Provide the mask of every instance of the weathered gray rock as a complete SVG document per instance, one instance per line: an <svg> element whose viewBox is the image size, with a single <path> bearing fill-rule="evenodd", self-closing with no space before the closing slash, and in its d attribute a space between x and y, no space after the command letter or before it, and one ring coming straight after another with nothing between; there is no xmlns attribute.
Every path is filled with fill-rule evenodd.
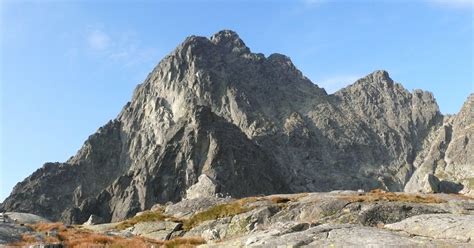
<svg viewBox="0 0 474 248"><path fill-rule="evenodd" d="M412 216L430 213L447 213L441 208L436 206L432 206L424 204L413 203L395 202L382 202L380 203L368 204L368 206L363 207L359 215L359 220L361 224L365 225L374 226L378 224L387 224L397 222Z"/></svg>
<svg viewBox="0 0 474 248"><path fill-rule="evenodd" d="M216 241L222 239L226 237L229 224L232 218L231 217L228 217L215 220L209 220L204 222L188 231L183 235L186 237L199 237L199 236L203 238L207 241Z"/></svg>
<svg viewBox="0 0 474 248"><path fill-rule="evenodd" d="M436 193L440 192L440 182L438 178L432 174L426 174L426 175L421 183L422 183L421 190L421 192L426 193Z"/></svg>
<svg viewBox="0 0 474 248"><path fill-rule="evenodd" d="M416 170L405 187L405 191L412 192L422 192L426 191L426 180L423 179L426 174L433 174L439 179L438 192L451 193L462 193L473 196L474 174L474 156L473 154L474 146L472 141L474 137L474 116L473 112L474 106L474 94L471 94L457 115L450 117L445 117L443 125L435 130L425 142L425 149L417 157L414 163Z"/></svg>
<svg viewBox="0 0 474 248"><path fill-rule="evenodd" d="M205 246L230 247L241 247L256 246L273 247L281 245L298 247L304 245L322 247L334 246L339 247L356 247L372 245L376 247L396 246L400 247L469 247L470 243L465 239L445 239L434 232L432 236L413 233L409 231L401 231L390 228L392 223L398 224L411 219L415 216L439 216L439 221L433 228L445 222L447 227L453 227L452 220L443 216L462 216L458 214L445 214L449 213L462 213L468 216L464 222L471 218L474 210L474 200L458 195L448 194L430 195L432 200L427 203L423 203L424 195L398 193L399 201L394 198L389 201L382 196L376 201L370 193L361 193L354 191L336 191L325 193L313 193L293 195L273 195L249 200L244 206L248 207L253 206L249 211L232 216L210 220L200 223L189 231L184 232L184 237L193 237L200 236L208 242ZM421 226L430 224L421 222ZM465 231L459 235L467 235ZM462 226L460 220L457 225ZM424 231L431 232L429 228ZM470 224L464 226L470 228Z"/></svg>
<svg viewBox="0 0 474 248"><path fill-rule="evenodd" d="M456 241L448 241L413 237L377 228L352 225L321 225L301 231L296 231L283 234L278 230L274 229L254 233L238 238L224 241L217 244L210 244L204 245L201 247L277 247L283 245L286 247L383 247L469 247L469 244Z"/></svg>
<svg viewBox="0 0 474 248"><path fill-rule="evenodd" d="M225 233L225 237L229 237L236 236L246 233L258 228L259 226L263 226L267 225L270 221L270 217L274 215L279 209L273 206L266 206L264 207L260 207L246 213L240 214L233 217L228 225Z"/></svg>
<svg viewBox="0 0 474 248"><path fill-rule="evenodd" d="M3 219L7 222L19 224L29 224L44 223L48 223L52 221L37 215L29 213L11 212L6 212L4 213L3 214Z"/></svg>
<svg viewBox="0 0 474 248"><path fill-rule="evenodd" d="M88 221L83 224L84 225L92 225L103 224L104 222L103 218L99 217L101 216L91 215L88 220Z"/></svg>
<svg viewBox="0 0 474 248"><path fill-rule="evenodd" d="M203 211L207 209L216 205L221 204L233 200L229 198L205 197L200 197L202 198L185 199L177 203L166 206L164 213L173 217L178 218L188 217L193 214L199 212Z"/></svg>
<svg viewBox="0 0 474 248"><path fill-rule="evenodd" d="M384 227L390 230L403 231L413 235L429 237L436 239L452 239L467 243L474 245L474 215L437 214L428 214L424 215L419 215L408 218L400 222L387 225Z"/></svg>
<svg viewBox="0 0 474 248"><path fill-rule="evenodd" d="M30 231L32 229L26 226L21 226L17 224L0 222L0 246L13 243L21 240L22 234L24 234Z"/></svg>
<svg viewBox="0 0 474 248"><path fill-rule="evenodd" d="M173 232L178 231L182 224L174 222L166 221L162 221L158 222L143 222L135 224L132 229L132 234L148 238L160 240L168 240L171 236Z"/></svg>
<svg viewBox="0 0 474 248"><path fill-rule="evenodd" d="M82 228L93 231L99 233L107 233L107 232L115 230L117 225L120 223L118 222L116 223L108 223L92 225L82 225Z"/></svg>
<svg viewBox="0 0 474 248"><path fill-rule="evenodd" d="M215 195L238 197L263 194L326 191L338 189L367 190L378 188L394 191L422 191L425 174L432 174L440 179L439 190L457 191L469 193L474 182L473 156L472 95L458 115L452 117L442 116L431 93L418 90L410 92L392 80L386 71L376 71L334 94L330 95L313 83L298 70L287 56L275 54L266 57L262 54L252 53L235 32L226 30L217 33L210 38L190 36L157 65L142 84L138 85L130 102L126 104L118 116L89 137L77 154L64 163L48 163L16 186L12 193L0 206L0 210L29 212L68 223L84 223L91 214L103 217L107 221L119 221L151 208L156 203L178 202L186 198Z"/></svg>
<svg viewBox="0 0 474 248"><path fill-rule="evenodd" d="M203 174L199 176L198 181L197 183L189 187L186 191L186 198L188 199L192 199L206 197L210 197L215 196L218 191L218 186L216 182L208 176L205 174Z"/></svg>

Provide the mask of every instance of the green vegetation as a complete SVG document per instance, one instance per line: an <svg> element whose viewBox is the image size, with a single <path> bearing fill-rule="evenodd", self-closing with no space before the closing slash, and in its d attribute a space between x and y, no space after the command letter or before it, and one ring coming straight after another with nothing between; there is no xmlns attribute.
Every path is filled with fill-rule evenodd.
<svg viewBox="0 0 474 248"><path fill-rule="evenodd" d="M221 218L233 216L250 211L253 209L245 206L243 206L247 203L257 199L255 198L247 198L240 200L214 206L207 210L195 214L188 219L183 222L183 230L189 230L203 222L209 220L213 220Z"/></svg>
<svg viewBox="0 0 474 248"><path fill-rule="evenodd" d="M119 230L123 230L127 228L131 227L136 224L142 222L146 222L161 221L168 220L172 221L181 222L182 221L175 218L166 215L161 211L146 211L139 215L124 221L115 227Z"/></svg>
<svg viewBox="0 0 474 248"><path fill-rule="evenodd" d="M282 197L278 196L268 197L249 197L214 206L201 212L196 213L187 219L178 219L164 214L162 210L152 211L148 211L124 221L116 226L116 229L121 230L131 227L140 222L165 221L171 221L183 223L183 229L187 231L197 226L201 223L210 220L215 220L221 218L230 217L253 210L253 207L249 207L248 204L256 201L267 200L284 207L288 202L296 200L301 197L302 197L308 194L299 194L293 197Z"/></svg>
<svg viewBox="0 0 474 248"><path fill-rule="evenodd" d="M439 198L432 195L422 195L406 193L400 193L386 192L380 189L376 189L364 194L355 196L351 195L352 196L342 196L339 198L348 200L351 202L365 202L388 201L403 202L422 203L443 203L447 201Z"/></svg>

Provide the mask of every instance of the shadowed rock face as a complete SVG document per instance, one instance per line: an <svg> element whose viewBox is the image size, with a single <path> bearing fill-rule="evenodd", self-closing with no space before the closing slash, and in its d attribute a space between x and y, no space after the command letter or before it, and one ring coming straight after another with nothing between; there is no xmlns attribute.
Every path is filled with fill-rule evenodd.
<svg viewBox="0 0 474 248"><path fill-rule="evenodd" d="M442 125L437 126L434 132L431 132L424 144L425 147L423 151L419 153L414 163L417 169L405 187L405 191L412 192L418 191L429 192L464 193L470 195L474 195L474 104L474 94L471 94L468 99L464 104L461 110L457 115L444 117ZM427 183L430 186L426 187Z"/></svg>
<svg viewBox="0 0 474 248"><path fill-rule="evenodd" d="M6 210L35 213L53 220L61 219L66 222L83 223L93 214L112 221L121 220L158 203L177 202L194 192L201 195L218 193L235 197L273 193L382 188L393 191L428 191L433 188L457 188L452 185L425 187L424 178L429 173L440 179L469 188L468 182L474 183L474 174L472 152L472 96L458 116L442 117L431 93L417 90L411 93L393 81L385 71L376 71L330 96L304 76L286 56L280 54L264 55L251 52L235 32L226 30L217 33L210 38L191 36L160 62L143 83L137 86L131 99L115 119L90 136L76 155L64 163L48 163L15 187L12 193L0 207ZM206 182L202 183L198 180L202 174Z"/></svg>

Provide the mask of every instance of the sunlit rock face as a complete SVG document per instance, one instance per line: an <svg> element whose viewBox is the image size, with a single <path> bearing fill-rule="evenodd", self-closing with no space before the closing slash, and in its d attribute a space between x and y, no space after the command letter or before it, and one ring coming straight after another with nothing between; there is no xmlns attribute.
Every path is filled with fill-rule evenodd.
<svg viewBox="0 0 474 248"><path fill-rule="evenodd" d="M209 195L240 197L252 195L348 189L367 189L380 188L392 191L458 191L471 194L474 187L473 128L473 97L471 96L457 116L442 116L431 93L418 90L410 92L392 80L386 71L375 71L351 85L331 95L305 77L285 55L273 54L268 57L250 50L234 31L225 30L217 33L210 38L191 36L161 61L135 90L132 98L114 120L109 122L88 138L77 154L64 163L47 163L17 186L1 206L4 210L35 213L53 220L62 220L69 223L83 223L93 214L110 221L121 220L156 204Z"/></svg>

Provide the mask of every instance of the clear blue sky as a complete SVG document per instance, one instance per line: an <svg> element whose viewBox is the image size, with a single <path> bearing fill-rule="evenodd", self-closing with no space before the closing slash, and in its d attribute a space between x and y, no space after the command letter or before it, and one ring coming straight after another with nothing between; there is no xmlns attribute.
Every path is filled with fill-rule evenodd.
<svg viewBox="0 0 474 248"><path fill-rule="evenodd" d="M221 29L236 30L252 51L267 54L278 52L288 55L303 73L315 83L332 92L377 69L386 69L395 81L400 82L409 90L420 88L433 92L443 113L456 113L473 88L473 13L472 0L392 1L340 1L318 0L294 1L173 1L154 3L146 1L45 1L1 1L0 43L1 117L0 201L9 194L13 186L48 161L64 161L76 153L87 137L116 115L131 97L133 88L141 82L158 61L175 48L185 37L193 34L209 36Z"/></svg>

